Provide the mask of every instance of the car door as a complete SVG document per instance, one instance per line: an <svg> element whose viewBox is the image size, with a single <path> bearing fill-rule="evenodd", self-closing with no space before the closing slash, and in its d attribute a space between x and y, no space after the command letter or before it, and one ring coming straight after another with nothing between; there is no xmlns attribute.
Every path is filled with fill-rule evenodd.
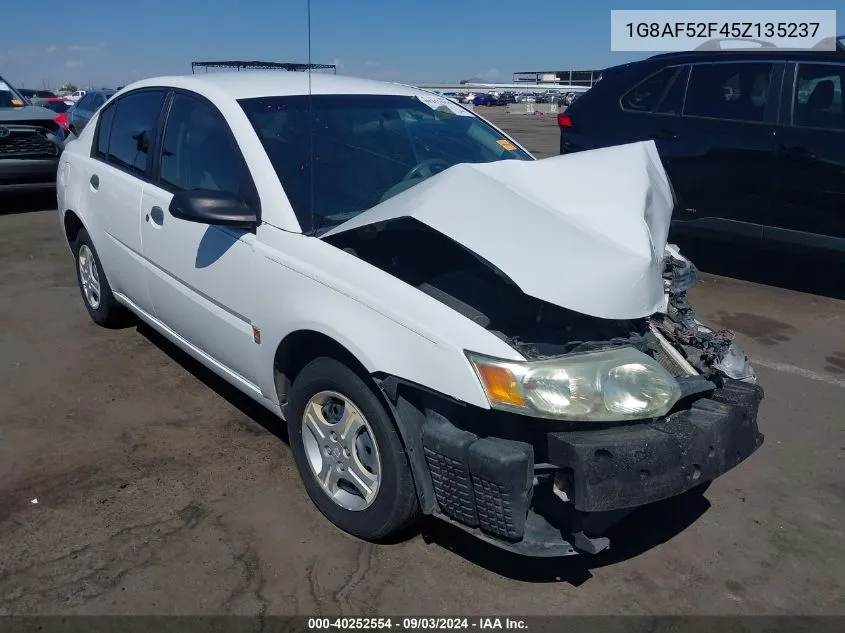
<svg viewBox="0 0 845 633"><path fill-rule="evenodd" d="M92 235L113 291L123 296L144 312L152 314L152 304L147 287L141 244L141 199L144 182L151 170L150 145L156 131L166 91L145 89L127 94L106 107L99 118L92 145L91 159L80 165L85 171L82 176L87 184L82 194L84 207L93 215L97 228Z"/></svg>
<svg viewBox="0 0 845 633"><path fill-rule="evenodd" d="M239 148L225 119L211 103L194 94L176 91L172 96L161 139L155 180L145 185L143 192L141 233L149 287L156 317L170 329L248 383L254 385L256 374L256 344L248 307L258 288L250 276L256 235L246 230L197 223L173 217L168 210L175 192L195 190L226 191L247 199L257 208L257 194Z"/></svg>
<svg viewBox="0 0 845 633"><path fill-rule="evenodd" d="M774 201L771 178L775 164L775 133L783 64L769 61L742 61L691 64L677 134L658 129L654 134L663 144L663 155L667 156L667 167L679 197L679 205L673 220L673 232L699 237L709 236L738 241L747 246L759 245L762 240L762 230Z"/></svg>
<svg viewBox="0 0 845 633"><path fill-rule="evenodd" d="M804 247L845 254L845 109L842 92L845 87L845 63L812 63L799 62L790 69L791 82L784 82L790 95L781 127L777 130L777 176L772 182L778 193L778 201L764 230L764 240L774 246Z"/></svg>

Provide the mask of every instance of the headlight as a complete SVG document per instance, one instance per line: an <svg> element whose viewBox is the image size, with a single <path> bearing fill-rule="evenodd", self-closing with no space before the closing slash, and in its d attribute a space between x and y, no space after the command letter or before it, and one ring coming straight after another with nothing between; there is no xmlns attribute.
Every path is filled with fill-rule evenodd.
<svg viewBox="0 0 845 633"><path fill-rule="evenodd" d="M579 354L532 362L514 362L487 357L468 352L468 356L484 388L491 407L538 417L597 422L648 418L664 415L680 398L680 389L675 379L653 359L630 346L611 350Z"/></svg>

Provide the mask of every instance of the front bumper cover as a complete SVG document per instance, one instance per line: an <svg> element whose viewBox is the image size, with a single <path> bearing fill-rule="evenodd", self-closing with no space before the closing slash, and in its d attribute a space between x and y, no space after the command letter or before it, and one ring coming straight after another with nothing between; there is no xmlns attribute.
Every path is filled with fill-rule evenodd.
<svg viewBox="0 0 845 633"><path fill-rule="evenodd" d="M573 543L584 538L579 519L588 513L624 510L672 497L720 476L753 453L764 442L755 422L763 391L758 385L730 380L723 386L662 419L618 427L584 431L540 433L529 442L486 437L461 429L440 414L429 411L423 424L422 443L437 506L433 513L487 540L510 550L531 555L564 555L574 553ZM547 475L552 470L558 496L572 503L560 503L574 520L558 522L548 516L539 516L531 504L538 482L539 465ZM535 464L535 455L545 456L549 463Z"/></svg>
<svg viewBox="0 0 845 633"><path fill-rule="evenodd" d="M650 423L593 431L548 434L549 461L565 468L570 476L566 490L576 509L586 512L608 511L634 507L672 497L724 473L752 454L762 443L763 437L757 429L756 416L763 390L758 386L735 381L705 397L695 401L690 408Z"/></svg>

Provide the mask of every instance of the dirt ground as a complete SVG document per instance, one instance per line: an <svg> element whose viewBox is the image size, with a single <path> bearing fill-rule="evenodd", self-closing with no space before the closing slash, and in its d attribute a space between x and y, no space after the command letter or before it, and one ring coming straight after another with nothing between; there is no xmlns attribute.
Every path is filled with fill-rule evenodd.
<svg viewBox="0 0 845 633"><path fill-rule="evenodd" d="M461 532L430 520L407 542L376 546L345 535L326 521L306 498L279 422L143 326L111 331L94 326L84 310L51 197L0 198L0 569L0 614L435 614L845 614L845 423L845 300L722 276L705 275L692 295L702 320L734 330L753 360L766 393L759 418L766 444L746 462L713 483L705 496L668 501L638 511L611 533L612 551L606 555L547 561L517 558L463 537ZM714 268L734 261L730 276L745 279L787 268L791 274L767 282L794 287L830 275L826 295L841 293L842 268L826 269L759 254L746 254L744 263L732 256L714 257ZM540 155L554 155L558 137L553 119L494 113L489 115Z"/></svg>

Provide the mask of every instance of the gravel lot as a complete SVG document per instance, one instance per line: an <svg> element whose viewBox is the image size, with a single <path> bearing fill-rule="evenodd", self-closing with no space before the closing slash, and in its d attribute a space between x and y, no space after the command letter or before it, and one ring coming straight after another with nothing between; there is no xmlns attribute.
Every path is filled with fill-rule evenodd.
<svg viewBox="0 0 845 633"><path fill-rule="evenodd" d="M62 241L51 196L0 199L0 613L58 614L437 614L845 614L845 424L845 300L707 274L692 294L702 320L733 329L754 360L766 393L759 421L767 441L758 453L712 485L704 498L673 500L636 512L612 534L613 550L607 556L546 561L515 558L466 538L458 531L432 521L405 543L377 546L346 536L327 522L311 504L299 482L280 423L144 327L104 330L90 322L76 286L72 261ZM714 268L735 277L841 294L842 270L760 254L742 254L691 245ZM541 157L557 153L555 117L507 115L495 110L488 115Z"/></svg>

